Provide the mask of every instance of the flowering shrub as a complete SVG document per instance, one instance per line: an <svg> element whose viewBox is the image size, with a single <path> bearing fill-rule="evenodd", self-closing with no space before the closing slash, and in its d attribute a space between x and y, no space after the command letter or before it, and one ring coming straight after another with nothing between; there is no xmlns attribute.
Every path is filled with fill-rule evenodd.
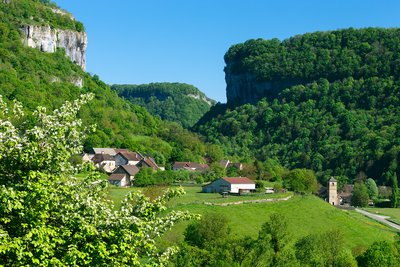
<svg viewBox="0 0 400 267"><path fill-rule="evenodd" d="M72 103L67 102L60 108L49 114L40 106L32 115L25 115L20 103L5 104L0 95L0 265L11 266L143 266L164 266L177 248L172 247L161 252L156 245L154 239L172 227L176 222L196 217L186 212L175 211L166 213L165 203L171 198L184 194L183 189L169 190L162 196L152 201L139 192L133 192L127 195L117 211L106 197L108 182L100 179L96 172L81 180L73 177L73 167L69 160L71 156L82 151L82 143L88 131L77 117L77 113L82 105L94 97L87 93Z"/></svg>

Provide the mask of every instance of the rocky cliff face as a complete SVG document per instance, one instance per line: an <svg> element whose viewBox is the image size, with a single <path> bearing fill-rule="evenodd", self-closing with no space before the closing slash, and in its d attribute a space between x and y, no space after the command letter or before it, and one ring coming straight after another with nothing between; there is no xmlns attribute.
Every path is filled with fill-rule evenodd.
<svg viewBox="0 0 400 267"><path fill-rule="evenodd" d="M188 94L187 96L195 99L201 100L205 102L210 106L214 105L215 103L216 102L212 102L214 101L204 96L192 94Z"/></svg>
<svg viewBox="0 0 400 267"><path fill-rule="evenodd" d="M233 74L230 70L230 64L228 63L225 69L225 79L227 86L226 90L227 100L228 104L239 105L247 103L255 103L264 98L275 98L279 93L279 92L288 87L289 87L299 83L295 81L260 81L256 79L256 75L252 73Z"/></svg>
<svg viewBox="0 0 400 267"><path fill-rule="evenodd" d="M58 47L65 49L66 56L71 59L71 61L80 66L84 71L86 67L86 58L85 56L87 44L87 37L86 33L69 30L51 29L50 26L40 26L28 25L21 28L22 32L26 35L23 41L28 47L37 48L44 52L52 53L55 52Z"/></svg>

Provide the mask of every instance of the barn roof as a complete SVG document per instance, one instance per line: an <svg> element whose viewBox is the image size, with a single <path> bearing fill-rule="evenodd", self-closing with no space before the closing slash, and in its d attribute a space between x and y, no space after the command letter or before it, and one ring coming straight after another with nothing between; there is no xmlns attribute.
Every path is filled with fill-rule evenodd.
<svg viewBox="0 0 400 267"><path fill-rule="evenodd" d="M246 177L223 177L222 179L226 181L231 184L254 184L256 183L252 180Z"/></svg>

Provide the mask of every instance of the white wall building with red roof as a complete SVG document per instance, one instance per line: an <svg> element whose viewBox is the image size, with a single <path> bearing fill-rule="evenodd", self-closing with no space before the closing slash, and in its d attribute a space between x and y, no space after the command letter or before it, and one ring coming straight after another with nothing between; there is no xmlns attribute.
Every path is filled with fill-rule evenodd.
<svg viewBox="0 0 400 267"><path fill-rule="evenodd" d="M226 192L234 194L242 194L249 193L255 191L255 182L252 180L246 177L224 177L219 179L218 179L211 183L207 185L203 186L203 187L202 191L206 193L219 193Z"/></svg>

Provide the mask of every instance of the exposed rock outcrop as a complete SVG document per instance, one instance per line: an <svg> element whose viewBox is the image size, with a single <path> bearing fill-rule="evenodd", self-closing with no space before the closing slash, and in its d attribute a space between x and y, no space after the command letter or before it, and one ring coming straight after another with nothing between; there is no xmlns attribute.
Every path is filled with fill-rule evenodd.
<svg viewBox="0 0 400 267"><path fill-rule="evenodd" d="M255 103L264 98L275 98L279 93L279 92L288 87L298 84L298 82L294 81L260 81L256 79L256 75L251 73L233 74L230 70L230 64L228 63L225 69L225 79L227 87L226 90L227 100L228 104L239 105L247 103Z"/></svg>
<svg viewBox="0 0 400 267"><path fill-rule="evenodd" d="M210 106L212 106L214 103L208 98L207 97L193 94L189 94L186 96L196 99L203 100L205 102Z"/></svg>
<svg viewBox="0 0 400 267"><path fill-rule="evenodd" d="M33 48L37 48L44 52L52 53L56 51L57 48L64 48L67 57L71 59L71 61L80 66L84 71L86 67L86 58L85 56L87 44L87 36L85 32L80 32L69 30L51 29L50 26L40 26L28 25L21 28L21 30L25 33L25 37L23 41L26 45Z"/></svg>
<svg viewBox="0 0 400 267"><path fill-rule="evenodd" d="M74 85L80 88L84 87L83 86L83 78L81 77L70 77L69 81Z"/></svg>
<svg viewBox="0 0 400 267"><path fill-rule="evenodd" d="M66 80L62 80L58 77L53 76L53 77L50 78L50 83L68 82L80 88L84 87L83 86L84 81L82 77L76 76L71 76Z"/></svg>

